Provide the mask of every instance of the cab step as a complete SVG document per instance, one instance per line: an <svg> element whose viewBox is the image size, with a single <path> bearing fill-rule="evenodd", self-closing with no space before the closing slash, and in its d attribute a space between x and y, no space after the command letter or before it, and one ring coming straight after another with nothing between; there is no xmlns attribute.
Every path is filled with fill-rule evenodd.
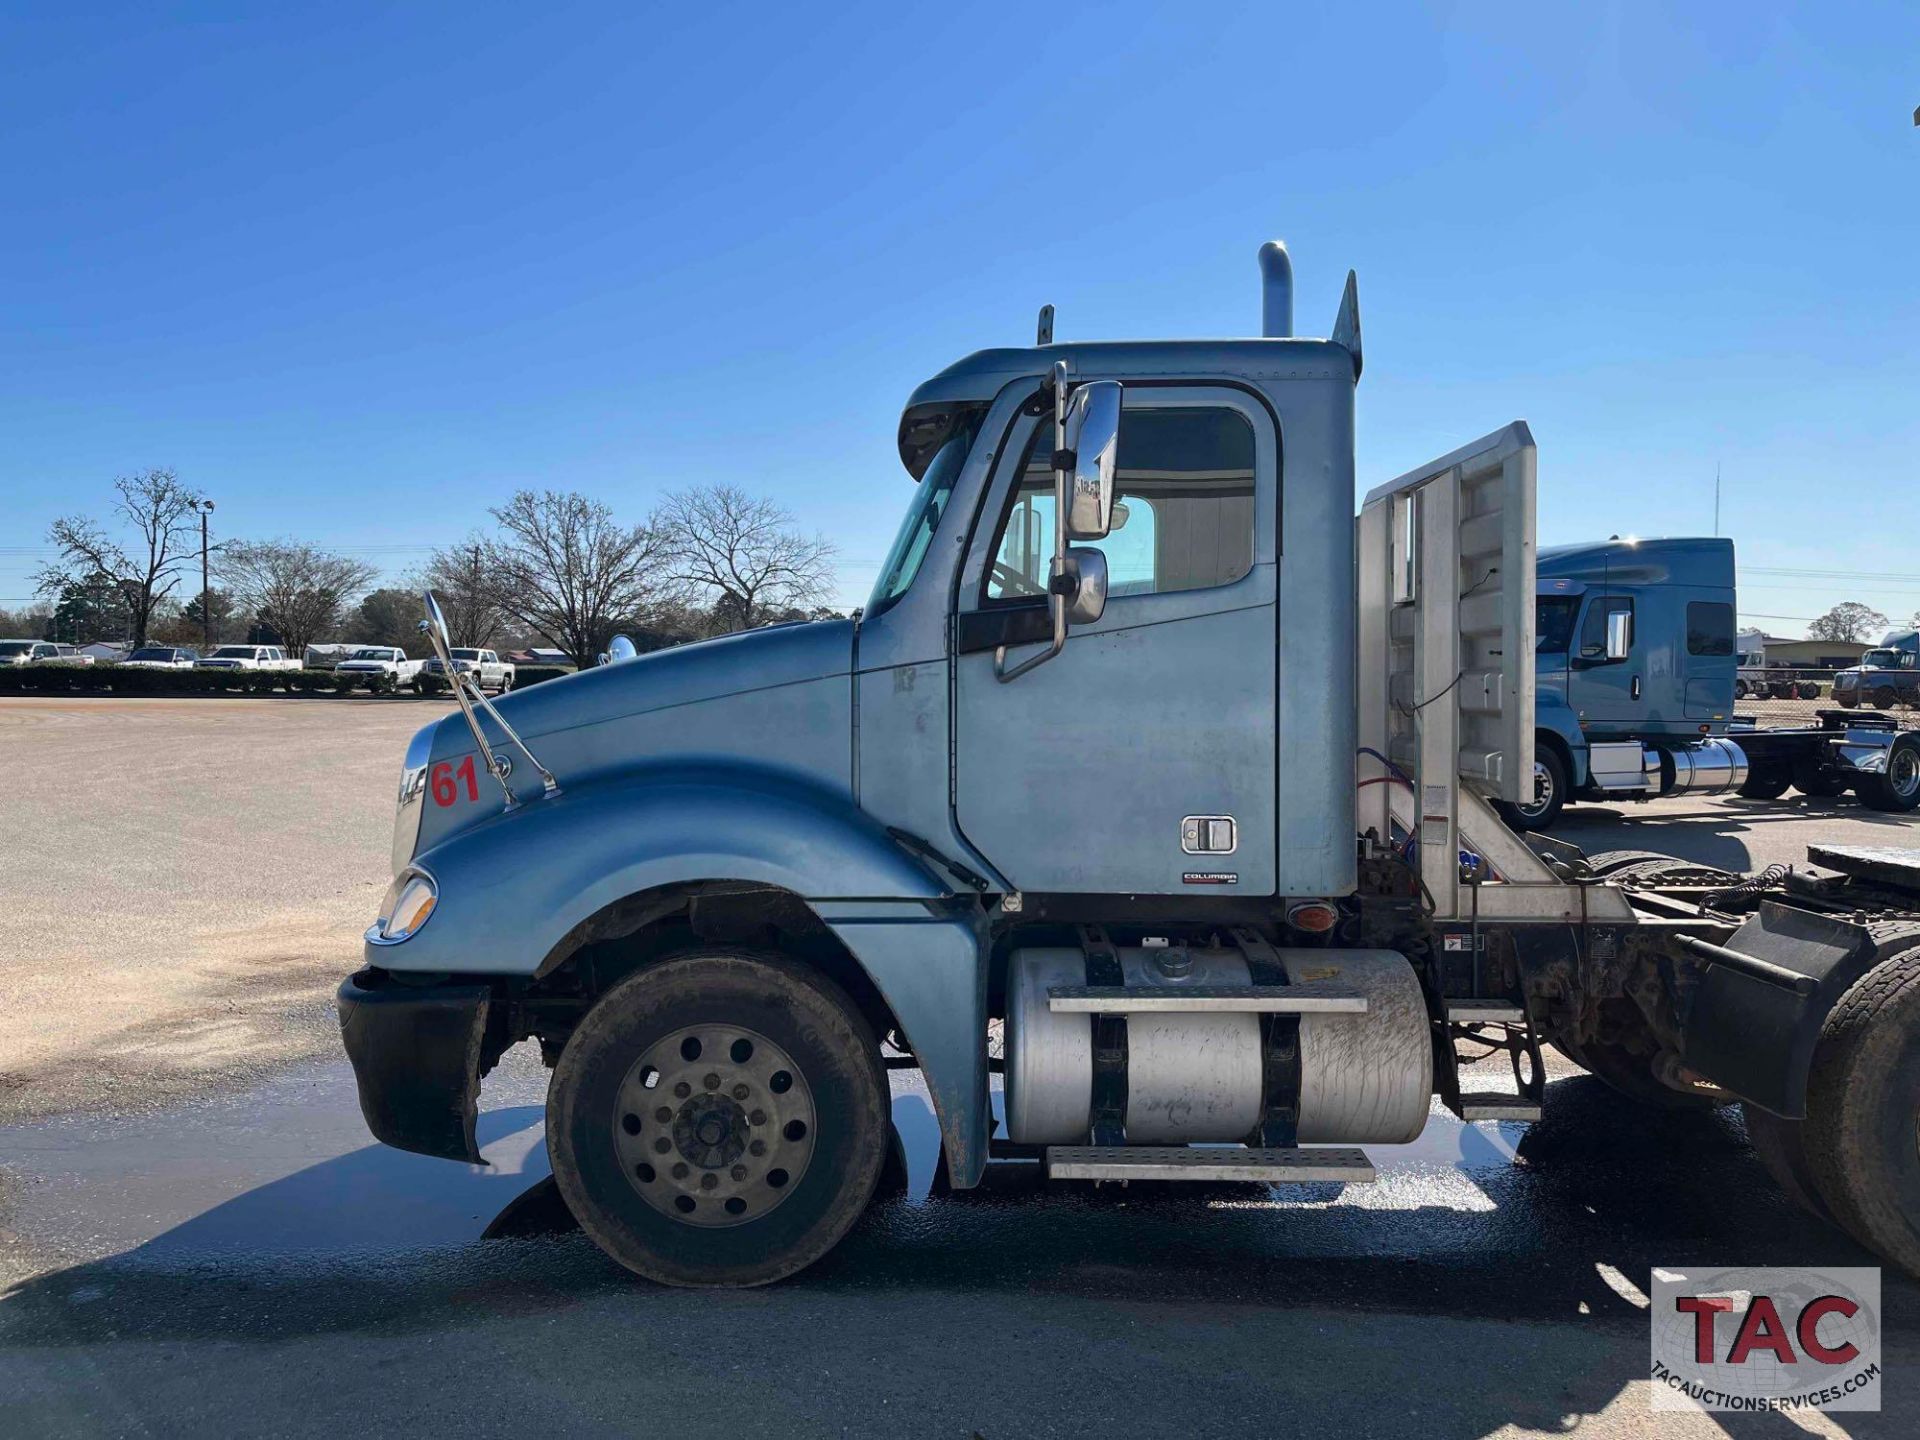
<svg viewBox="0 0 1920 1440"><path fill-rule="evenodd" d="M1148 1146L1109 1147L1093 1146L1048 1146L1045 1154L1049 1178L1090 1180L1239 1181L1270 1183L1370 1183L1376 1179L1375 1168L1362 1150L1348 1147L1272 1148Z"/></svg>
<svg viewBox="0 0 1920 1440"><path fill-rule="evenodd" d="M1053 986L1048 989L1048 1009L1054 1013L1119 1014L1143 1013L1197 1013L1366 1014L1368 999L1361 994L1307 984L1266 986Z"/></svg>
<svg viewBox="0 0 1920 1440"><path fill-rule="evenodd" d="M1462 1094L1455 1100L1445 1102L1450 1110L1463 1121L1537 1121L1542 1118L1543 1108L1538 1102L1519 1095L1498 1092Z"/></svg>
<svg viewBox="0 0 1920 1440"><path fill-rule="evenodd" d="M1450 1024L1497 1024L1524 1025L1527 1019L1524 1009L1515 1002L1503 1000L1449 998L1443 1001L1445 1017Z"/></svg>

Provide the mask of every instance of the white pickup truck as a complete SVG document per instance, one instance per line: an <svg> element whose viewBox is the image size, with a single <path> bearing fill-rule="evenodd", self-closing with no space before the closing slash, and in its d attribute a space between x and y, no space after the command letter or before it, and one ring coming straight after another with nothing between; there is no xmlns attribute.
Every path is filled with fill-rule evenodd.
<svg viewBox="0 0 1920 1440"><path fill-rule="evenodd" d="M410 659L403 648L387 646L363 646L354 650L334 667L336 677L360 676L365 677L384 676L391 688L413 686L422 669L423 661Z"/></svg>
<svg viewBox="0 0 1920 1440"><path fill-rule="evenodd" d="M260 671L293 671L302 668L300 660L287 656L282 647L263 645L223 645L194 662L194 668Z"/></svg>
<svg viewBox="0 0 1920 1440"><path fill-rule="evenodd" d="M479 648L453 648L450 653L453 664L460 673L473 677L483 691L490 689L504 695L514 687L517 669L513 663L502 660L494 650ZM444 668L438 657L425 661L425 673L437 675L444 674Z"/></svg>

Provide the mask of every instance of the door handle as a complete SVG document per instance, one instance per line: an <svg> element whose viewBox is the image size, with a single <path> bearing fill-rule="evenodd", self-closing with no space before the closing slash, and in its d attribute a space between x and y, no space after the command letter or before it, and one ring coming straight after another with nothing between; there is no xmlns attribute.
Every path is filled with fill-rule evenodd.
<svg viewBox="0 0 1920 1440"><path fill-rule="evenodd" d="M1635 700L1639 699L1641 695L1641 681L1640 677L1636 675L1631 679L1631 698Z"/></svg>

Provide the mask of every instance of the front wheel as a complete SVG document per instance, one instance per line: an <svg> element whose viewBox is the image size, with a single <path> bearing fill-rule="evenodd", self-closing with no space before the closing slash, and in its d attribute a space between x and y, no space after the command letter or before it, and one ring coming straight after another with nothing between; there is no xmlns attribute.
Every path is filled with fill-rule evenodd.
<svg viewBox="0 0 1920 1440"><path fill-rule="evenodd" d="M866 1208L884 1165L890 1131L885 1078L872 1030L840 989L824 977L771 952L730 950L675 958L636 973L606 993L569 1037L555 1068L548 1099L547 1140L556 1182L587 1233L612 1257L642 1276L675 1286L737 1287L766 1284L797 1272L830 1250Z"/></svg>
<svg viewBox="0 0 1920 1440"><path fill-rule="evenodd" d="M1537 744L1534 771L1534 800L1529 804L1497 803L1496 808L1510 828L1522 833L1547 829L1557 820L1564 806L1569 782L1565 764L1554 749Z"/></svg>

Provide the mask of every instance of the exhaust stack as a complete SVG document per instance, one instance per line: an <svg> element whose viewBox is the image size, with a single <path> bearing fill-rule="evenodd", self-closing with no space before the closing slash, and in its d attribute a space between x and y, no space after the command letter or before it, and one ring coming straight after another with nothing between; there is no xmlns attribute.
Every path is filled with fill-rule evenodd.
<svg viewBox="0 0 1920 1440"><path fill-rule="evenodd" d="M1264 243L1259 252L1259 261L1263 279L1263 313L1262 334L1264 338L1287 338L1293 335L1293 280L1290 256L1283 242L1277 240Z"/></svg>

